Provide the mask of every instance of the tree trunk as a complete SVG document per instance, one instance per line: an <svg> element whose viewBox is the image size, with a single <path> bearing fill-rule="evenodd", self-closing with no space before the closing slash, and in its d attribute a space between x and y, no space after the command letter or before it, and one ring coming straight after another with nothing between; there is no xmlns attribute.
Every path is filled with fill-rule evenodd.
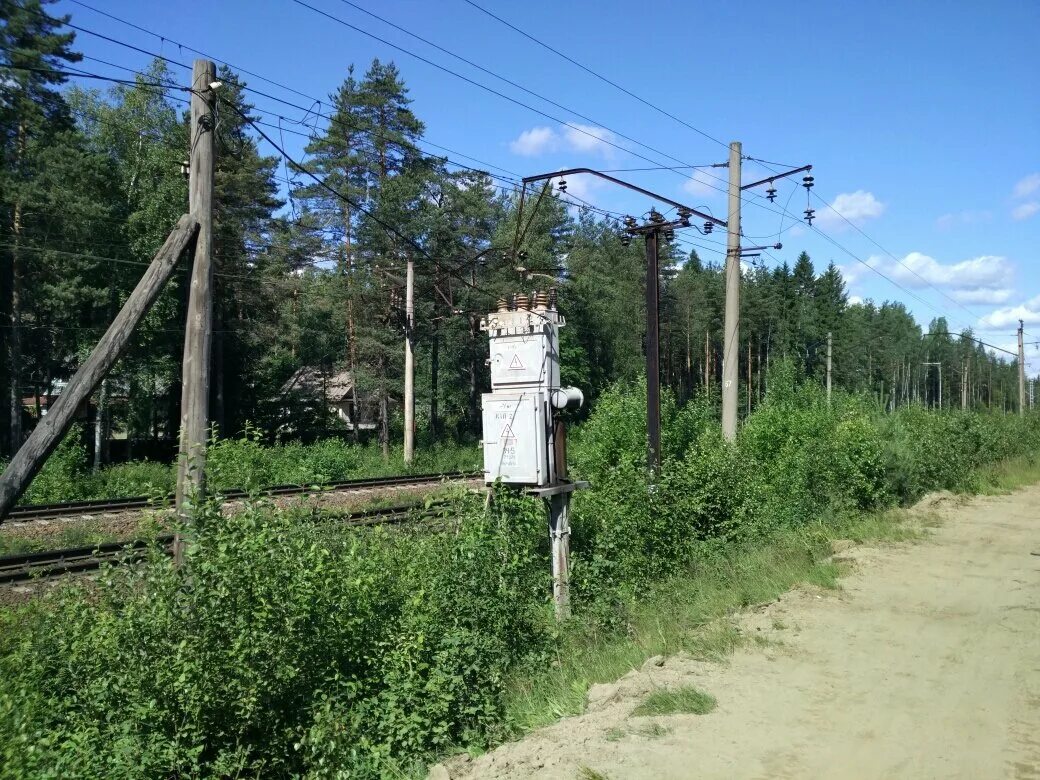
<svg viewBox="0 0 1040 780"><path fill-rule="evenodd" d="M11 257L8 363L9 395L9 429L10 449L12 454L22 445L22 409L21 386L22 353L21 310L21 268L20 245L22 230L22 204L18 201L14 206ZM19 136L23 131L23 127L19 127Z"/></svg>
<svg viewBox="0 0 1040 780"><path fill-rule="evenodd" d="M97 406L95 411L94 450L93 469L96 473L106 461L107 432L105 423L108 407L109 381L107 377L101 382L98 394Z"/></svg>
<svg viewBox="0 0 1040 780"><path fill-rule="evenodd" d="M477 361L478 357L477 343L478 321L476 315L470 315L469 383L468 412L470 430L474 432L480 430L478 415Z"/></svg>
<svg viewBox="0 0 1040 780"><path fill-rule="evenodd" d="M355 445L359 442L359 425L360 421L359 390L356 368L357 364L357 358L355 325L353 315L353 304L352 299L348 298L347 305L348 337L348 354L349 368L354 389L352 395L352 434Z"/></svg>
<svg viewBox="0 0 1040 780"><path fill-rule="evenodd" d="M389 448L389 435L388 394L385 389L381 389L380 393L379 412L379 437L384 461L388 461L390 453Z"/></svg>
<svg viewBox="0 0 1040 780"><path fill-rule="evenodd" d="M440 436L439 405L439 348L440 344L439 333L435 328L432 336L431 355L431 386L430 409L430 428L432 436L436 439Z"/></svg>
<svg viewBox="0 0 1040 780"><path fill-rule="evenodd" d="M220 295L218 294L214 312L216 324L215 331L212 335L212 410L211 421L212 431L219 436L225 435L226 409L225 386L225 349L224 332L226 325L225 307L220 303Z"/></svg>

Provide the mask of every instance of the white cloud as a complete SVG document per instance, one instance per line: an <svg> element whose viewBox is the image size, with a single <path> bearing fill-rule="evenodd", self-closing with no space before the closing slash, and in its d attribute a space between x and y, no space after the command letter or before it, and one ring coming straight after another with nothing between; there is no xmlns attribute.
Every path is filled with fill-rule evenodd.
<svg viewBox="0 0 1040 780"><path fill-rule="evenodd" d="M860 305L864 303L864 299L860 296L856 295L852 295L848 297L848 305Z"/></svg>
<svg viewBox="0 0 1040 780"><path fill-rule="evenodd" d="M839 229L846 225L845 220L860 225L869 220L879 217L887 207L870 192L861 190L849 193L842 193L835 197L829 208L822 208L817 210L816 218L822 225L834 229Z"/></svg>
<svg viewBox="0 0 1040 780"><path fill-rule="evenodd" d="M558 136L552 128L546 127L535 127L524 131L514 140L510 142L510 150L515 154L523 156L536 156L557 148L559 144Z"/></svg>
<svg viewBox="0 0 1040 780"><path fill-rule="evenodd" d="M589 125L573 124L573 126L562 125L558 128L539 126L525 130L515 139L509 143L510 151L517 155L531 157L562 150L588 154L599 154L605 157L610 157L615 153L616 136L604 128Z"/></svg>
<svg viewBox="0 0 1040 780"><path fill-rule="evenodd" d="M865 261L865 265L859 263L847 265L837 265L838 269L847 285L851 286L863 278L867 277L870 273L867 267L876 268L882 264L882 258L878 256L871 256Z"/></svg>
<svg viewBox="0 0 1040 780"><path fill-rule="evenodd" d="M1007 288L994 289L979 288L975 289L953 290L952 297L960 303L971 304L988 304L993 305L1005 303L1012 297L1014 290Z"/></svg>
<svg viewBox="0 0 1040 780"><path fill-rule="evenodd" d="M930 285L962 291L975 290L979 288L992 289L1006 288L1011 284L1013 268L1007 259L999 256L985 255L952 264L943 264L931 257L919 252L911 252L903 258L902 264L892 263L889 270L897 279L915 287L923 287Z"/></svg>
<svg viewBox="0 0 1040 780"><path fill-rule="evenodd" d="M1040 212L1040 202L1036 201L1031 201L1019 205L1014 208L1011 213L1012 218L1019 221L1027 219Z"/></svg>
<svg viewBox="0 0 1040 780"><path fill-rule="evenodd" d="M965 210L961 211L944 214L936 219L936 226L942 230L947 230L960 225L972 225L990 221L992 217L991 211L986 210Z"/></svg>
<svg viewBox="0 0 1040 780"><path fill-rule="evenodd" d="M1018 198L1025 198L1040 190L1040 173L1034 173L1025 177L1017 182L1013 190L1013 197Z"/></svg>
<svg viewBox="0 0 1040 780"><path fill-rule="evenodd" d="M697 169L690 178L686 179L682 184L683 191L694 196L701 197L717 196L721 194L725 194L725 184L701 169Z"/></svg>
<svg viewBox="0 0 1040 780"><path fill-rule="evenodd" d="M1021 320L1026 324L1035 324L1040 323L1040 295L1018 306L997 309L980 319L979 324L984 328L1001 329L1014 326Z"/></svg>
<svg viewBox="0 0 1040 780"><path fill-rule="evenodd" d="M563 129L563 137L568 147L574 151L597 153L609 156L616 150L611 144L616 143L616 138L612 132L601 127L572 123L573 126L568 126Z"/></svg>
<svg viewBox="0 0 1040 780"><path fill-rule="evenodd" d="M597 177L584 174L577 174L567 179L567 194L583 200L589 200L593 192L600 189L604 186L604 181Z"/></svg>

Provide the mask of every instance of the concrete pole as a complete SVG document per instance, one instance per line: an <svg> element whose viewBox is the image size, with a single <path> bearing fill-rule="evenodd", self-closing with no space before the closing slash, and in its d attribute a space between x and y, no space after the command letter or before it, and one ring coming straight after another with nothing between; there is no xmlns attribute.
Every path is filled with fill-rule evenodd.
<svg viewBox="0 0 1040 780"><path fill-rule="evenodd" d="M569 521L571 492L553 494L548 497L550 530L552 582L556 618L561 621L570 617L569 592L569 542L570 530ZM566 482L568 478L567 449L567 431L563 420L557 415L553 423L554 434L553 439L555 471L554 483Z"/></svg>
<svg viewBox="0 0 1040 780"><path fill-rule="evenodd" d="M558 620L565 620L570 616L569 595L569 527L570 493L555 494L549 498L553 593L556 616Z"/></svg>
<svg viewBox="0 0 1040 780"><path fill-rule="evenodd" d="M404 461L407 466L413 463L414 456L415 420L414 367L413 338L414 330L414 260L409 256L407 262L406 285L406 299L404 389Z"/></svg>
<svg viewBox="0 0 1040 780"><path fill-rule="evenodd" d="M831 400L832 390L832 332L828 331L827 336L826 374L826 392L828 404Z"/></svg>
<svg viewBox="0 0 1040 780"><path fill-rule="evenodd" d="M1018 341L1018 370L1019 392L1019 414L1024 416L1025 406L1025 379L1024 356L1024 322L1020 319L1017 333Z"/></svg>
<svg viewBox="0 0 1040 780"><path fill-rule="evenodd" d="M212 296L213 267L212 262L213 206L215 159L216 95L212 86L216 81L215 64L209 60L196 59L193 66L190 135L189 213L199 225L191 279L182 364L181 425L176 493L176 505L183 518L188 519L187 503L194 493L197 499L204 495L206 447L209 436L209 403L213 309ZM182 544L179 536L174 543L175 562L180 563L182 558Z"/></svg>
<svg viewBox="0 0 1040 780"><path fill-rule="evenodd" d="M966 359L963 364L962 377L962 411L966 411L968 404L968 395L969 363Z"/></svg>
<svg viewBox="0 0 1040 780"><path fill-rule="evenodd" d="M732 142L730 146L729 163L729 182L727 236L727 252L725 270L726 298L725 307L725 324L723 357L722 428L725 439L735 441L737 429L740 289L741 274L740 265L741 155L741 142Z"/></svg>

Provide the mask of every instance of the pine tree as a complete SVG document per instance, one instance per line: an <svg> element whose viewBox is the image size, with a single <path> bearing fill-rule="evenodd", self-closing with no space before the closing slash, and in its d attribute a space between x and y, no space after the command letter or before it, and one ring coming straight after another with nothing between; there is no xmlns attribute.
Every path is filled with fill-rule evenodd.
<svg viewBox="0 0 1040 780"><path fill-rule="evenodd" d="M5 325L5 393L9 410L5 418L5 451L10 452L22 443L23 345L23 318L30 288L25 284L27 233L38 228L41 213L33 207L39 203L40 191L33 183L40 166L40 156L49 148L65 142L60 136L72 129L72 120L59 88L66 78L61 73L65 66L82 58L71 49L75 34L56 32L69 18L52 18L43 10L55 0L19 0L0 4L0 65L4 65L4 74L0 81L0 138L2 161L0 168L0 205L3 210L0 231L3 247L0 251L4 266L0 286L0 315Z"/></svg>

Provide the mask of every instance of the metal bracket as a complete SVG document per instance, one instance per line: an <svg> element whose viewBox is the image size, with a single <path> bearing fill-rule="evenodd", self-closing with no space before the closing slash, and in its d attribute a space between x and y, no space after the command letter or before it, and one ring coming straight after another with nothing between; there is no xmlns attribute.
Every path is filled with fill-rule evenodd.
<svg viewBox="0 0 1040 780"><path fill-rule="evenodd" d="M527 495L543 498L561 494L570 493L580 489L585 489L590 487L590 483L586 481L562 481L552 485L541 487L536 487L528 488L524 491Z"/></svg>

